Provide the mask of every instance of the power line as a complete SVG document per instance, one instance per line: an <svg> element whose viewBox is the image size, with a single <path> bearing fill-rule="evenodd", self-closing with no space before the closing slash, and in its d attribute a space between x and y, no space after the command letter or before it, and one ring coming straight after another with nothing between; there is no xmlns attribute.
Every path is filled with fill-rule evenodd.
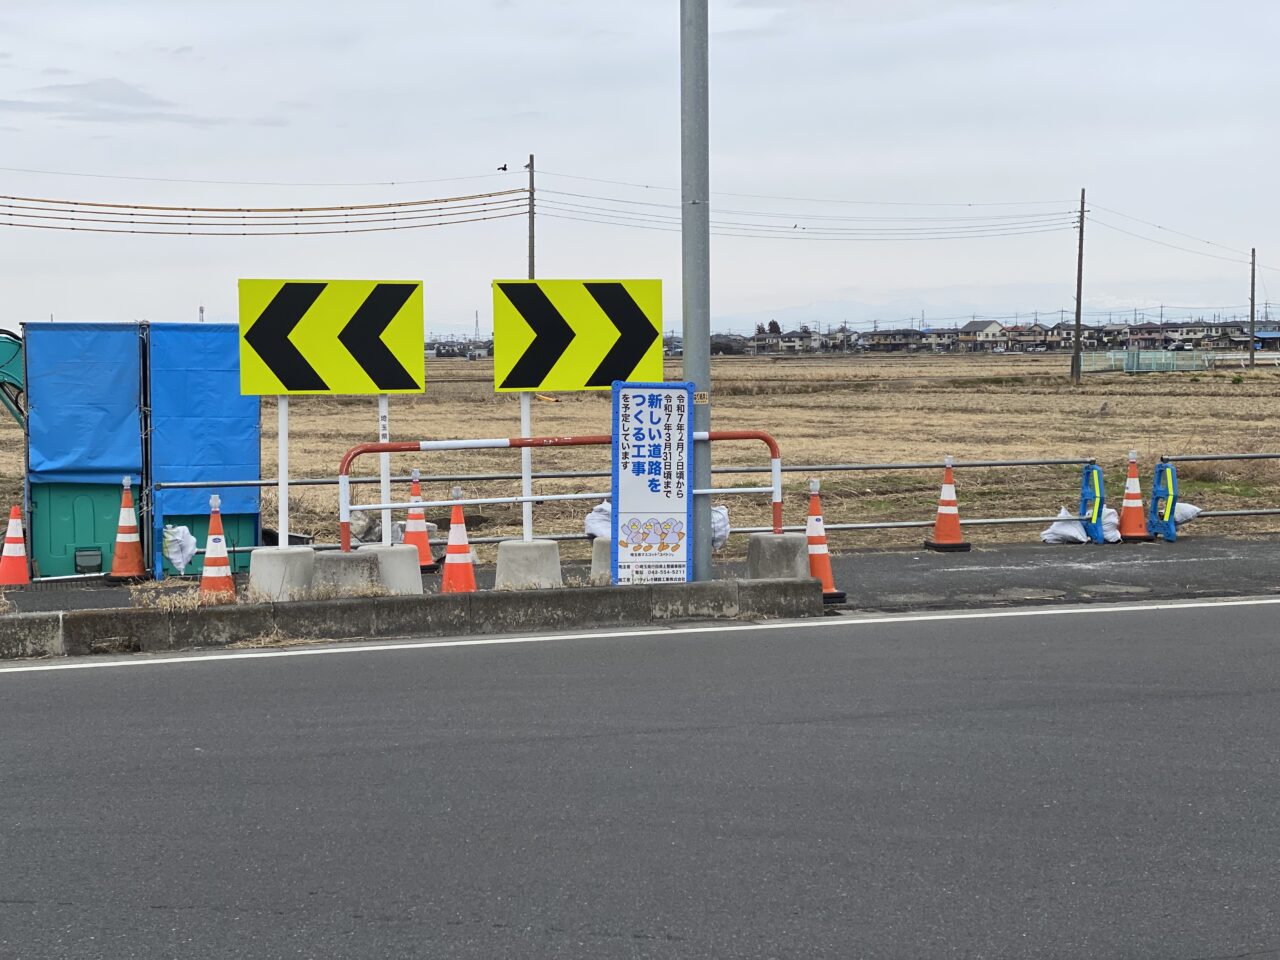
<svg viewBox="0 0 1280 960"><path fill-rule="evenodd" d="M142 182L216 185L295 187L353 187L400 186L475 180L516 175L518 171L440 178L353 182L314 182L198 179L136 176L10 167L0 167L0 171L51 176Z"/></svg>
<svg viewBox="0 0 1280 960"><path fill-rule="evenodd" d="M877 206L954 207L1061 205L1065 200L1013 201L924 202L918 201L878 201L832 198L821 198L712 191L712 195L756 199ZM680 188L601 178L589 177L540 170L538 174L580 181L601 183L645 189L678 192Z"/></svg>
<svg viewBox="0 0 1280 960"><path fill-rule="evenodd" d="M287 213L300 215L316 212L376 210L446 204L508 196L523 196L528 192L522 187L508 190L462 196L367 204L302 207L213 207L183 206L87 201L0 195L0 201L33 204L52 204L68 207L83 207L145 211L178 211L185 214L215 213L238 214L249 216Z"/></svg>
<svg viewBox="0 0 1280 960"><path fill-rule="evenodd" d="M1200 256L1241 264L1249 262L1180 246L1132 232L1100 220L1095 217L1091 217L1088 223L1100 225L1108 229L1151 243Z"/></svg>
<svg viewBox="0 0 1280 960"><path fill-rule="evenodd" d="M1247 251L1231 247L1227 245L1204 239L1136 217L1103 206L1091 201L1092 206L1111 214L1167 232L1204 244L1228 250L1245 256L1249 255Z"/></svg>
<svg viewBox="0 0 1280 960"><path fill-rule="evenodd" d="M299 236L368 233L415 229L527 216L526 210L522 208L512 212L440 222L401 224L393 226L369 227L360 227L352 229L317 229L298 231L237 231L181 230L149 230L64 226L32 223L0 222L0 226L79 232L115 234L137 234L167 236Z"/></svg>
<svg viewBox="0 0 1280 960"><path fill-rule="evenodd" d="M762 239L801 240L819 241L825 240L866 241L976 239L986 237L1020 236L1063 231L1074 228L1069 224L1044 228L1015 230L987 233L920 235L854 235L807 231L747 230L740 227L718 227L713 225L712 232L719 236L742 237ZM605 219L562 212L544 212L540 215L555 219L639 229L645 229L680 233L680 226L663 222L630 222L619 218Z"/></svg>

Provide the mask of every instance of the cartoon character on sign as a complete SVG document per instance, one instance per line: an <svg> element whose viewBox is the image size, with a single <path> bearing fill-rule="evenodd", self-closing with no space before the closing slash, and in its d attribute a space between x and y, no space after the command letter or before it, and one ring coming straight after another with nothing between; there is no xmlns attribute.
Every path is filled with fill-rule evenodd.
<svg viewBox="0 0 1280 960"><path fill-rule="evenodd" d="M640 550L646 553L650 552L656 548L661 549L658 540L660 525L656 519L651 518L643 522L641 530L641 545Z"/></svg>
<svg viewBox="0 0 1280 960"><path fill-rule="evenodd" d="M618 546L621 548L633 548L637 543L637 538L640 528L639 522L634 518L620 525L619 530L619 541Z"/></svg>
<svg viewBox="0 0 1280 960"><path fill-rule="evenodd" d="M685 536L683 530L684 522L669 518L662 523L662 530L661 539L666 549L673 553L677 552Z"/></svg>

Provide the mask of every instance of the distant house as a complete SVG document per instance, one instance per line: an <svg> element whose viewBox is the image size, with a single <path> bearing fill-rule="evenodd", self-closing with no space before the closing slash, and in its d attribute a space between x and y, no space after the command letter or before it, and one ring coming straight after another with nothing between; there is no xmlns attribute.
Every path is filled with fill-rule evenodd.
<svg viewBox="0 0 1280 960"><path fill-rule="evenodd" d="M924 336L922 331L909 328L888 330L879 330L863 333L861 337L861 343L868 352L901 352L921 348Z"/></svg>
<svg viewBox="0 0 1280 960"><path fill-rule="evenodd" d="M1004 326L997 321L989 320L974 320L961 327L958 332L957 345L959 349L969 352L989 351L998 347L1002 348L1008 343Z"/></svg>
<svg viewBox="0 0 1280 960"><path fill-rule="evenodd" d="M751 339L751 347L754 354L760 355L781 352L781 333L762 332L754 335Z"/></svg>
<svg viewBox="0 0 1280 960"><path fill-rule="evenodd" d="M922 331L921 345L926 349L930 349L934 352L949 352L955 349L959 336L959 328L930 328Z"/></svg>
<svg viewBox="0 0 1280 960"><path fill-rule="evenodd" d="M816 352L820 349L821 337L816 331L805 329L799 329L783 333L780 339L780 348L783 353L805 353Z"/></svg>

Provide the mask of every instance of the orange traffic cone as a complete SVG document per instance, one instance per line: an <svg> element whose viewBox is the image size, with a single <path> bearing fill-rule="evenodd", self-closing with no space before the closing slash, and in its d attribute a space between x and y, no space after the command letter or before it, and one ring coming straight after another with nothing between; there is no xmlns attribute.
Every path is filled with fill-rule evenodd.
<svg viewBox="0 0 1280 960"><path fill-rule="evenodd" d="M924 547L938 551L957 552L970 551L971 545L962 538L956 494L953 475L953 460L951 456L947 456L944 461L944 476L935 523L933 536L924 540Z"/></svg>
<svg viewBox="0 0 1280 960"><path fill-rule="evenodd" d="M131 478L126 475L123 479L122 499L111 569L107 579L115 581L139 580L145 578L138 523L131 492Z"/></svg>
<svg viewBox="0 0 1280 960"><path fill-rule="evenodd" d="M1155 539L1147 532L1145 511L1143 505L1137 463L1137 450L1131 450L1129 456L1128 472L1125 487L1125 491L1119 518L1119 532L1123 541L1129 542L1150 541Z"/></svg>
<svg viewBox="0 0 1280 960"><path fill-rule="evenodd" d="M835 589L819 495L820 481L814 478L810 483L811 492L806 532L808 541L808 552L810 575L820 581L822 585L824 603L841 603L845 601L846 593Z"/></svg>
<svg viewBox="0 0 1280 960"><path fill-rule="evenodd" d="M411 507L408 512L403 543L417 547L420 570L434 572L439 568L432 556L424 510L420 507ZM411 503L421 503L420 474L416 467L411 474Z"/></svg>
<svg viewBox="0 0 1280 960"><path fill-rule="evenodd" d="M12 506L2 552L0 556L0 586L17 586L30 584L30 580L26 557L20 507Z"/></svg>
<svg viewBox="0 0 1280 960"><path fill-rule="evenodd" d="M472 553L468 541L462 504L454 504L452 508L448 540L440 593L455 593L476 592L476 585ZM453 496L458 499L461 495L461 488L454 487Z"/></svg>
<svg viewBox="0 0 1280 960"><path fill-rule="evenodd" d="M204 561L199 590L199 602L205 604L236 603L236 593L220 513L220 496L214 495L210 497L211 512Z"/></svg>

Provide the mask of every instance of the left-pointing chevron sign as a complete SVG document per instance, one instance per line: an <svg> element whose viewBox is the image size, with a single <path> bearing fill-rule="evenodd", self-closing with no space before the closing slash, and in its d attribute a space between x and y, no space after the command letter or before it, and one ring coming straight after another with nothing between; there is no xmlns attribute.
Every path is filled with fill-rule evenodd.
<svg viewBox="0 0 1280 960"><path fill-rule="evenodd" d="M499 392L609 390L614 381L653 381L662 380L661 280L494 280L494 361L495 389Z"/></svg>
<svg viewBox="0 0 1280 960"><path fill-rule="evenodd" d="M422 283L418 281L241 279L239 286L241 394L250 395L320 394L357 395L422 392L424 388L424 331Z"/></svg>

